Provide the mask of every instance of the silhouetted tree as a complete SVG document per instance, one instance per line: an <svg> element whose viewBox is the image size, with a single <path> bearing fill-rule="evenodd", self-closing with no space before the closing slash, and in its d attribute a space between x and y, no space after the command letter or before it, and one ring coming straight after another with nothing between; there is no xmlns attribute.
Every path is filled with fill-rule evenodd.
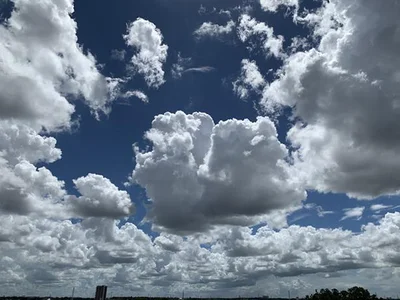
<svg viewBox="0 0 400 300"><path fill-rule="evenodd" d="M313 294L306 296L306 300L374 300L378 299L376 295L371 295L368 290L361 287L354 286L356 287L349 288L347 291L340 291L340 292L336 289L331 290L329 289L322 289L319 291L317 291Z"/></svg>

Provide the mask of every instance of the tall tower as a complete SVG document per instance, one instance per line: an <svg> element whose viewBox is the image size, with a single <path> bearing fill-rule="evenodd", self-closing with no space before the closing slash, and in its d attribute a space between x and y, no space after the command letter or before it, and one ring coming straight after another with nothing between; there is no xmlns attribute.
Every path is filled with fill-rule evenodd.
<svg viewBox="0 0 400 300"><path fill-rule="evenodd" d="M105 285L101 286L97 286L96 289L95 300L106 300L107 288L107 286L103 286Z"/></svg>

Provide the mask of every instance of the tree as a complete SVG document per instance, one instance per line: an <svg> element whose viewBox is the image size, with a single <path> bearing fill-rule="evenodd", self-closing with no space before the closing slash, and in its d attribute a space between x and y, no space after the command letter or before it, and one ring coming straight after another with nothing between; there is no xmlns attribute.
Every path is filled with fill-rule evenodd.
<svg viewBox="0 0 400 300"><path fill-rule="evenodd" d="M321 289L319 292L317 291L313 294L306 296L306 300L374 300L378 299L376 295L371 295L368 290L361 287L354 286L356 287L349 288L346 292L345 290L339 292L337 289L330 290L328 289Z"/></svg>

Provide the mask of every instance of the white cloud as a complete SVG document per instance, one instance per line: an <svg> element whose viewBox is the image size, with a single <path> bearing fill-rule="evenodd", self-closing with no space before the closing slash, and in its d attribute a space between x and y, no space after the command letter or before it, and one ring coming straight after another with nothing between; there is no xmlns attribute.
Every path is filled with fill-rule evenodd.
<svg viewBox="0 0 400 300"><path fill-rule="evenodd" d="M258 117L255 122L234 119L222 121L215 125L210 116L204 113L195 113L189 116L179 111L175 113L168 113L156 116L149 131L144 135L152 144L152 150L145 152L136 151L136 167L132 175L133 180L145 188L148 196L153 201L150 216L155 223L170 230L179 232L204 230L215 224L239 224L256 222L251 218L272 212L277 209L298 206L305 197L305 191L290 177L290 166L284 161L288 154L286 147L278 141L275 126L268 118Z"/></svg>
<svg viewBox="0 0 400 300"><path fill-rule="evenodd" d="M299 0L260 0L260 4L262 9L266 11L275 12L277 11L280 6L294 7L297 10L299 7Z"/></svg>
<svg viewBox="0 0 400 300"><path fill-rule="evenodd" d="M226 25L220 25L209 22L206 22L202 24L199 28L195 30L193 34L194 34L196 38L203 38L208 37L215 38L219 38L231 33L234 31L236 25L234 21L230 20L231 21L228 21Z"/></svg>
<svg viewBox="0 0 400 300"><path fill-rule="evenodd" d="M89 53L85 55L82 49L77 43L76 23L70 16L73 12L73 0L56 1L42 0L34 3L26 0L15 1L11 17L7 21L7 25L0 25L0 59L2 63L0 67L0 90L2 91L0 101L0 117L8 119L19 119L33 126L37 130L44 128L51 130L70 126L71 115L74 111L74 106L67 101L66 96L78 97L82 96L97 117L100 112L108 113L114 87L112 84L112 80L101 75L97 69L95 58Z"/></svg>
<svg viewBox="0 0 400 300"><path fill-rule="evenodd" d="M393 205L388 205L378 204L374 204L370 206L370 210L373 211L375 211L379 213L382 210L386 210L392 208L394 208Z"/></svg>
<svg viewBox="0 0 400 300"><path fill-rule="evenodd" d="M238 33L239 39L243 42L247 42L251 37L258 36L257 42L261 42L261 47L263 48L267 55L272 55L278 58L284 58L283 48L283 44L284 38L280 35L276 36L273 29L263 22L259 22L245 13L240 18L238 29ZM249 47L253 49L259 45L255 45Z"/></svg>
<svg viewBox="0 0 400 300"><path fill-rule="evenodd" d="M70 292L70 285L75 285L77 296L91 295L96 282L103 282L112 287L113 293L123 295L131 293L130 288L144 294L165 295L167 286L170 293L180 294L183 289L205 296L218 292L234 296L240 291L247 294L262 292L270 285L269 296L281 296L286 294L288 288L302 296L320 286L332 283L339 288L347 288L355 277L374 291L383 291L398 280L400 274L395 270L399 265L399 256L395 248L399 241L395 233L400 227L400 213L386 214L378 224L369 223L361 228L361 232L357 234L347 230L293 226L277 231L265 226L260 227L253 235L251 228L225 226L216 228L208 233L195 235L184 238L164 233L153 240L130 222L119 227L117 222L107 219L90 218L75 224L68 220L62 221L29 218L24 216L0 215L0 238L9 241L0 248L0 281L3 285L5 294L12 293L12 284L16 283L28 293L35 282L45 284L54 291L54 296ZM77 272L81 276L79 281L75 281ZM321 273L329 275L322 280Z"/></svg>
<svg viewBox="0 0 400 300"><path fill-rule="evenodd" d="M254 92L261 95L263 89L266 84L266 82L263 76L260 72L258 67L255 61L251 61L247 59L243 59L241 63L241 74L239 78L233 83L233 90L241 99L245 99L249 97L250 92Z"/></svg>
<svg viewBox="0 0 400 300"><path fill-rule="evenodd" d="M185 58L181 56L179 52L178 55L177 62L172 65L172 69L171 70L172 76L176 79L181 78L184 74L191 73L207 73L212 72L216 70L216 68L210 66L206 66L192 67L193 63L191 58L189 57Z"/></svg>
<svg viewBox="0 0 400 300"><path fill-rule="evenodd" d="M0 157L0 213L27 215L32 214L37 216L62 217L66 215L62 206L62 200L66 193L64 189L64 182L59 180L45 167L37 168L26 160L22 160L13 166L8 164L7 161Z"/></svg>
<svg viewBox="0 0 400 300"><path fill-rule="evenodd" d="M34 130L28 126L10 121L0 121L0 156L8 161L9 165L16 165L19 161L24 160L34 163L43 162L51 163L61 158L61 150L56 147L56 139L52 137L41 136Z"/></svg>
<svg viewBox="0 0 400 300"><path fill-rule="evenodd" d="M395 179L400 170L397 157L399 148L398 137L399 112L398 108L399 82L398 68L400 61L396 53L400 25L397 17L399 7L396 1L386 1L385 5L372 1L336 1L324 2L322 8L299 19L310 26L313 36L321 41L317 47L290 55L284 62L282 69L277 72L278 79L272 82L265 90L262 104L268 112L277 112L284 106L292 106L294 116L299 122L288 133L289 140L297 150L294 155L299 177L304 178L309 188L324 192L341 192L356 198L371 199L381 195L398 194L400 187ZM372 13L375 17L373 23L368 18Z"/></svg>
<svg viewBox="0 0 400 300"><path fill-rule="evenodd" d="M124 98L128 99L132 97L135 97L141 100L142 102L147 103L149 102L148 96L146 94L139 90L135 90L133 91L128 91L121 95L122 98Z"/></svg>
<svg viewBox="0 0 400 300"><path fill-rule="evenodd" d="M355 218L358 220L360 220L362 216L365 209L365 207L355 207L353 208L349 208L343 209L344 213L344 216L340 219L341 221L347 219L351 218Z"/></svg>
<svg viewBox="0 0 400 300"><path fill-rule="evenodd" d="M314 210L316 211L318 216L320 217L324 217L324 216L329 214L333 214L336 212L332 211L327 211L322 208L322 206L317 205L314 203L308 203L304 205L304 208L310 210Z"/></svg>
<svg viewBox="0 0 400 300"><path fill-rule="evenodd" d="M128 25L127 34L123 36L127 45L132 47L139 51L130 60L135 71L144 76L145 81L149 87L157 88L165 82L164 77L164 72L162 68L167 58L168 45L163 44L163 36L160 30L151 22L142 18L138 18L133 22Z"/></svg>
<svg viewBox="0 0 400 300"><path fill-rule="evenodd" d="M72 180L76 188L82 196L77 197L73 196L68 196L68 204L71 205L74 211L78 216L91 217L101 217L118 218L128 216L133 213L134 208L128 193L125 191L120 190L108 179L101 175L89 173L87 176Z"/></svg>

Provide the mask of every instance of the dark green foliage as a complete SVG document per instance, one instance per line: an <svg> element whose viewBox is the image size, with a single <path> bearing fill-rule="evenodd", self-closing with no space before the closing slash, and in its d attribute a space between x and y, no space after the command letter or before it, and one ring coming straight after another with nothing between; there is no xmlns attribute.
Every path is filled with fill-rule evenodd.
<svg viewBox="0 0 400 300"><path fill-rule="evenodd" d="M356 287L349 288L346 292L345 290L339 292L337 289L328 290L330 289L322 289L306 297L307 300L372 300L381 299L375 295L371 295L368 290L361 287L354 286Z"/></svg>

